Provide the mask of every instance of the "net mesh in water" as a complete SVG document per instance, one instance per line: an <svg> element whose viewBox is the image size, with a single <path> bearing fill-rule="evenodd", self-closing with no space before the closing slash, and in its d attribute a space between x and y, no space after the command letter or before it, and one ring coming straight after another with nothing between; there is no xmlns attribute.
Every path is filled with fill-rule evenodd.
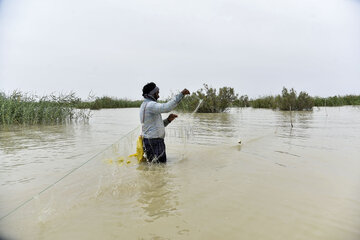
<svg viewBox="0 0 360 240"><path fill-rule="evenodd" d="M19 222L43 222L52 216L72 206L83 199L98 196L102 192L101 190L103 185L111 185L119 180L121 175L121 181L126 181L127 178L131 176L131 172L139 166L139 162L136 156L135 156L138 138L141 133L141 129L139 125L120 139L102 151L93 156L67 172L62 177L50 184L45 188L38 192L33 194L31 198L25 199L15 208L9 210L1 216L0 225L11 227L17 226ZM187 126L180 126L176 127L166 127L166 144L173 145L185 146L193 133L192 128ZM67 196L66 203L57 201L58 198L62 198L62 196Z"/></svg>

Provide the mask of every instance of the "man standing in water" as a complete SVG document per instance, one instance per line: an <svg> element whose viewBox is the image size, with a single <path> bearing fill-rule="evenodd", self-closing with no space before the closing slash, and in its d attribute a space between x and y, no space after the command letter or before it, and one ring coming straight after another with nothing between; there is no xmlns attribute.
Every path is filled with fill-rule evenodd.
<svg viewBox="0 0 360 240"><path fill-rule="evenodd" d="M174 120L177 116L176 114L170 114L167 118L163 120L160 113L165 113L169 112L174 109L184 96L190 94L190 93L186 88L172 99L166 103L158 103L157 100L159 97L159 89L154 82L146 84L143 88L143 93L144 101L140 107L140 119L142 126L143 146L146 157L148 162L157 162L166 163L166 155L164 139L165 135L165 128L170 122Z"/></svg>

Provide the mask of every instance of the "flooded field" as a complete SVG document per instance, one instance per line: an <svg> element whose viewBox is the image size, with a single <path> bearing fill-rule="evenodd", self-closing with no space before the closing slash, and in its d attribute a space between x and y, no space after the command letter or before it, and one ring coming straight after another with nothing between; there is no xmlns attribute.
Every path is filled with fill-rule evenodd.
<svg viewBox="0 0 360 240"><path fill-rule="evenodd" d="M126 156L135 152L135 141L140 132L139 128L138 109L95 110L89 123L58 126L13 127L0 130L0 218L0 237L6 239L250 239L360 240L360 108L352 107L335 108L316 108L311 112L292 112L292 120L294 127L290 126L290 113L258 109L233 109L223 114L181 114L167 129L167 149L168 163L164 165L139 165L132 159L127 164Z"/></svg>

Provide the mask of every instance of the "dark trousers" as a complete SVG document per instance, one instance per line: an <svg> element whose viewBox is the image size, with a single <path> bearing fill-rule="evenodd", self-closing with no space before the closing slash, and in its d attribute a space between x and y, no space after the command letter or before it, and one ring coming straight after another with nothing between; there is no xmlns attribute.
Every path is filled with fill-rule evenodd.
<svg viewBox="0 0 360 240"><path fill-rule="evenodd" d="M164 139L160 138L155 138L147 139L149 138L144 138L143 141L143 146L147 161L149 162L153 162L166 163L166 151L165 146Z"/></svg>

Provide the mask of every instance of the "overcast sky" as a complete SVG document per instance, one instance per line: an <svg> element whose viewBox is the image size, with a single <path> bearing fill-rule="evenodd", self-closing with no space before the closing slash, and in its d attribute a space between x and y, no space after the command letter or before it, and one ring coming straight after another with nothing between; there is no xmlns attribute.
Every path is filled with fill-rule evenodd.
<svg viewBox="0 0 360 240"><path fill-rule="evenodd" d="M214 87L233 86L236 92L254 97L280 93L283 86L306 91L311 95L326 96L338 94L360 94L360 0L138 0L4 0L0 0L0 91L10 92L15 89L40 94L74 91L82 98L86 98L90 90L98 96L108 95L122 98L141 99L142 86L153 80L160 88L160 95L164 97L185 87L192 91L199 89L204 82Z"/></svg>

